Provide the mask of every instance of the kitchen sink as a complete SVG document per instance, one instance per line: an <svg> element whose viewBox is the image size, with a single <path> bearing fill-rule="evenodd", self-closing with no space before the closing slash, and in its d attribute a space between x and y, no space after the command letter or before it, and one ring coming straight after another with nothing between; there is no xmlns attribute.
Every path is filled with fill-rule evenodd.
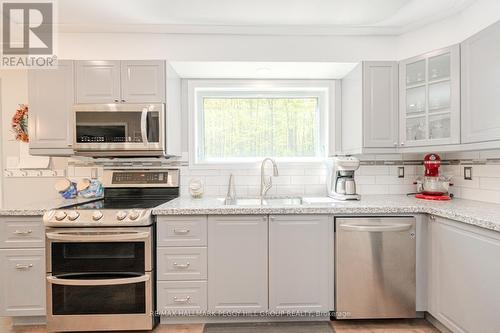
<svg viewBox="0 0 500 333"><path fill-rule="evenodd" d="M270 197L264 198L261 203L261 199L257 197L250 198L238 198L233 202L226 202L224 198L219 199L224 202L224 205L243 206L283 206L298 205L302 205L302 197Z"/></svg>

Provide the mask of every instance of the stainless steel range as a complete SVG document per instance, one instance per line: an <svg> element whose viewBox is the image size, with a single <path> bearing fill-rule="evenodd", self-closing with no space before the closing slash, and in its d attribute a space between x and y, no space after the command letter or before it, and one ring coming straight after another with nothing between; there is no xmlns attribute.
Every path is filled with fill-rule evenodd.
<svg viewBox="0 0 500 333"><path fill-rule="evenodd" d="M141 330L151 330L156 324L158 318L153 315L156 309L155 292L155 220L151 214L152 208L179 196L179 171L174 169L164 170L106 170L103 179L105 190L103 199L47 212L43 218L46 229L47 297L47 328L51 331Z"/></svg>

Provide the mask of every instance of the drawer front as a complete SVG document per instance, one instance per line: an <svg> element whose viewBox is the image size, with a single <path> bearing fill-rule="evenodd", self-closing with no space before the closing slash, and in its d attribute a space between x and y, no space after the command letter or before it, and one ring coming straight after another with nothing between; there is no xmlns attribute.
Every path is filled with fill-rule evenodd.
<svg viewBox="0 0 500 333"><path fill-rule="evenodd" d="M158 269L158 280L205 280L207 277L207 247L171 247L169 248L158 248L158 255L157 259Z"/></svg>
<svg viewBox="0 0 500 333"><path fill-rule="evenodd" d="M158 293L158 311L163 315L179 315L186 314L186 312L193 313L204 311L207 309L207 281L159 281L157 285Z"/></svg>
<svg viewBox="0 0 500 333"><path fill-rule="evenodd" d="M44 226L41 217L39 218L30 219L24 218L6 218L0 220L0 248L38 248L45 247L44 238Z"/></svg>
<svg viewBox="0 0 500 333"><path fill-rule="evenodd" d="M182 216L180 217L160 217L157 224L158 230L158 246L206 246L207 242L207 220L206 216Z"/></svg>

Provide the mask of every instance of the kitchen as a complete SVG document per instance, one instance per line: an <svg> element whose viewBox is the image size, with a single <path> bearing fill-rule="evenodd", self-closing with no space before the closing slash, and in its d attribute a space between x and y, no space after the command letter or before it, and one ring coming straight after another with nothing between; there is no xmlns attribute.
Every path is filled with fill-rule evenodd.
<svg viewBox="0 0 500 333"><path fill-rule="evenodd" d="M279 0L229 4L219 1L201 1L69 0L31 8L44 16L48 7L55 18L50 43L35 28L27 38L13 31L38 25L14 16L26 8L14 2L3 2L3 35L21 43L38 37L41 43L52 45L50 54L58 66L30 68L3 62L0 71L1 157L0 256L0 332L124 331L151 330L158 332L388 332L499 332L500 322L495 310L500 304L500 263L500 118L494 104L500 85L500 4L492 0L428 1L404 0L346 3L339 1L294 1L292 7ZM4 43L2 57L23 54Z"/></svg>

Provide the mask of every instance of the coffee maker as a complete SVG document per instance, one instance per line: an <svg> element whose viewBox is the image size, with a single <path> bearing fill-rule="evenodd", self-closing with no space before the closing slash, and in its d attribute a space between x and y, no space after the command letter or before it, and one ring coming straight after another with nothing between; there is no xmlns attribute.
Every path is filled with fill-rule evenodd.
<svg viewBox="0 0 500 333"><path fill-rule="evenodd" d="M356 186L354 177L355 171L359 168L360 162L357 158L350 156L338 156L333 158L333 164L334 164L327 181L327 191L329 197L339 200L360 200L360 195L356 193Z"/></svg>

